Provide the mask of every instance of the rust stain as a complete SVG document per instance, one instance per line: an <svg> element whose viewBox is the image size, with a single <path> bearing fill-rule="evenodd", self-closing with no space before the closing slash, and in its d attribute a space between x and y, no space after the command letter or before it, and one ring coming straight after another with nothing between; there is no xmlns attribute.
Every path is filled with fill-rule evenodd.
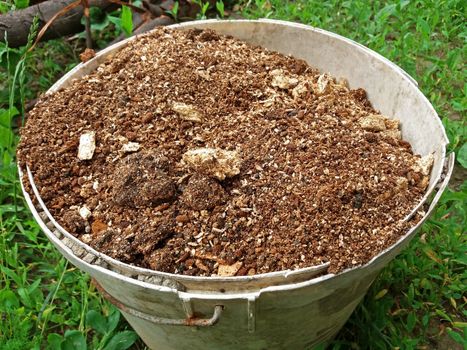
<svg viewBox="0 0 467 350"><path fill-rule="evenodd" d="M129 308L124 304L122 303L111 295L106 291L105 292L104 288L93 278L92 277L91 282L96 288L103 296L108 301L119 309L125 311Z"/></svg>
<svg viewBox="0 0 467 350"><path fill-rule="evenodd" d="M170 325L200 326L211 326L217 323L220 317L220 315L224 307L216 304L214 313L212 317L208 319L200 318L195 316L190 318L182 319L168 319L158 318L151 315L147 315L141 311L135 310L129 307L118 300L110 294L93 278L92 278L91 282L96 288L103 296L107 300L119 309L129 314L143 319L154 323Z"/></svg>

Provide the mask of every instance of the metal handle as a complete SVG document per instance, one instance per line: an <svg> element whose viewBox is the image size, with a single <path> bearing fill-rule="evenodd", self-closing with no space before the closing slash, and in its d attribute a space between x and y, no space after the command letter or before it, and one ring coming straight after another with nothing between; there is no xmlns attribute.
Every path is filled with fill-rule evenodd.
<svg viewBox="0 0 467 350"><path fill-rule="evenodd" d="M212 317L208 319L202 319L194 317L183 319L173 319L156 317L134 309L124 304L115 298L106 291L103 288L95 279L92 279L92 283L95 285L97 290L112 304L122 311L128 314L159 325L187 326L212 326L216 324L219 320L223 309L223 305L215 305L214 310Z"/></svg>

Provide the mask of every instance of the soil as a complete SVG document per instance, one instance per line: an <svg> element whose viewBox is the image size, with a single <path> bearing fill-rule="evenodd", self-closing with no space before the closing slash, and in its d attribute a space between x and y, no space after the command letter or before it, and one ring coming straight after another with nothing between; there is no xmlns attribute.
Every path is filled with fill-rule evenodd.
<svg viewBox="0 0 467 350"><path fill-rule="evenodd" d="M220 274L225 276L253 274L305 267L330 262L329 272L335 273L367 262L375 255L395 242L413 224L402 221L420 199L427 185L430 161L413 154L410 144L400 139L399 123L383 116L372 108L364 90L348 88L345 82L320 73L301 60L248 44L233 38L202 30L177 31L160 29L133 41L92 73L53 94L44 95L30 114L22 135L18 156L22 166L29 165L41 195L54 217L71 233L99 251L127 263L171 273L205 276Z"/></svg>

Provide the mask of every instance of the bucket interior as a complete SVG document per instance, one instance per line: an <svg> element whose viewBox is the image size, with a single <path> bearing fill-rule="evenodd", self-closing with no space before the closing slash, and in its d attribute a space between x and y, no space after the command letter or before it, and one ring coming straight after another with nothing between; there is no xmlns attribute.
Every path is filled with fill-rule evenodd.
<svg viewBox="0 0 467 350"><path fill-rule="evenodd" d="M434 109L409 76L398 67L378 54L350 40L325 31L298 24L278 21L227 21L207 20L187 23L171 26L176 29L205 28L214 29L220 33L231 35L239 39L306 60L310 65L337 78L342 77L347 79L351 88L361 87L366 90L373 106L388 117L400 119L403 139L411 143L414 152L423 155L434 154L434 162L428 190L417 208L426 200L440 179L444 164L447 139L442 125ZM251 276L235 277L193 277L159 272L127 265L97 252L68 233L51 219L53 226L72 242L89 254L94 254L121 273L128 276L147 276L147 281L156 284L162 284L166 281L174 281L174 288L178 290L177 283L181 284L188 290L213 290L240 291L257 290L266 286L295 283L313 278L325 271L325 266ZM68 85L72 80L84 76L94 70L128 42L131 38L100 51L94 59L76 67L57 82L48 92L53 92ZM27 178L28 169L21 169L24 174L22 182ZM42 202L42 209L47 212Z"/></svg>

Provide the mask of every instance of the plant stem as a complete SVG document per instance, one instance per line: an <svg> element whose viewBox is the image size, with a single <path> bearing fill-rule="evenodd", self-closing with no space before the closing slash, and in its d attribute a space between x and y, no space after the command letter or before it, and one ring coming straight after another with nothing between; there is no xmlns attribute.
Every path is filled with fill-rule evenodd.
<svg viewBox="0 0 467 350"><path fill-rule="evenodd" d="M90 14L89 5L89 0L82 0L82 2L84 9L85 24L86 40L86 47L90 49L92 48L93 44L91 30Z"/></svg>

